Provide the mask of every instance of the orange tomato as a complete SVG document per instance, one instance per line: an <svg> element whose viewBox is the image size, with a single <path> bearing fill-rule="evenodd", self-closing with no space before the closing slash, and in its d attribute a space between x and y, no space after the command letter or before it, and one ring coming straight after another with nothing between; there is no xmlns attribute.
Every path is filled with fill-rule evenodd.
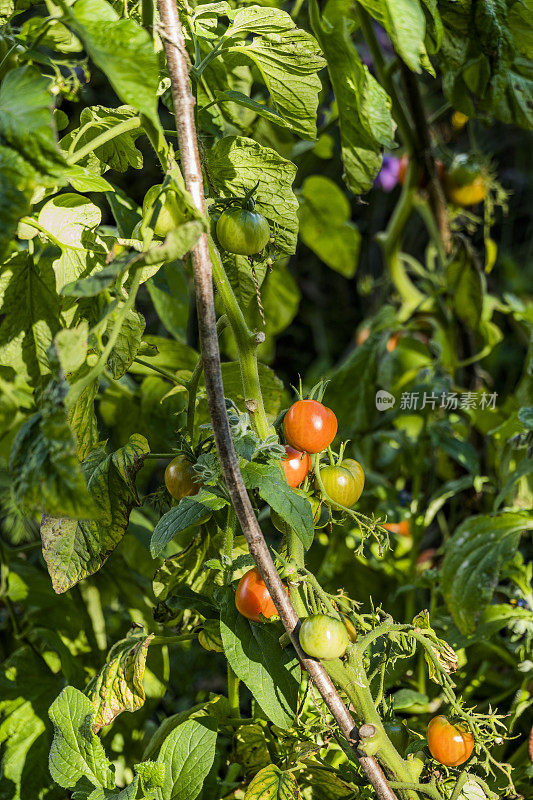
<svg viewBox="0 0 533 800"><path fill-rule="evenodd" d="M276 608L268 590L257 568L252 568L242 576L238 584L235 597L235 601L236 607L240 614L248 619L257 622L261 622L260 613L267 619L269 619L278 614Z"/></svg>
<svg viewBox="0 0 533 800"><path fill-rule="evenodd" d="M381 527L383 527L390 532L406 537L410 535L410 523L408 519L405 519L398 523L386 523Z"/></svg>
<svg viewBox="0 0 533 800"><path fill-rule="evenodd" d="M288 445L285 445L286 457L282 459L282 466L286 476L288 484L291 488L295 488L299 486L308 474L311 468L311 460L308 453L304 453Z"/></svg>
<svg viewBox="0 0 533 800"><path fill-rule="evenodd" d="M432 757L445 766L458 766L467 761L473 751L475 741L471 732L465 727L451 724L445 715L438 715L431 720L427 729L427 741Z"/></svg>

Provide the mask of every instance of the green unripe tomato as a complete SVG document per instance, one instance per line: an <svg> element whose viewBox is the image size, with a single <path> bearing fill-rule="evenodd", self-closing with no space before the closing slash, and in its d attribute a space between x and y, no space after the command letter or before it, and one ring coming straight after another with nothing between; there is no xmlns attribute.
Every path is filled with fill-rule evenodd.
<svg viewBox="0 0 533 800"><path fill-rule="evenodd" d="M152 207L152 211L147 221L152 228L155 216L154 233L158 236L165 237L174 229L185 222L187 218L185 211L181 208L175 193L169 190L161 194L162 184L151 186L146 194L143 203L143 217L147 217L150 207Z"/></svg>
<svg viewBox="0 0 533 800"><path fill-rule="evenodd" d="M216 236L221 247L228 252L240 255L253 255L262 251L270 240L270 228L268 222L264 216L254 211L238 208L229 208L221 214L216 226Z"/></svg>
<svg viewBox="0 0 533 800"><path fill-rule="evenodd" d="M341 621L332 617L322 614L316 614L305 619L300 627L299 639L302 649L310 656L323 660L330 660L342 657L346 650L349 640L347 629Z"/></svg>
<svg viewBox="0 0 533 800"><path fill-rule="evenodd" d="M359 499L362 489L360 481L356 479L350 469L337 465L327 465L320 468L320 477L326 493L325 503L328 504L330 499L333 503L349 508ZM316 487L320 492L320 487L317 480Z"/></svg>

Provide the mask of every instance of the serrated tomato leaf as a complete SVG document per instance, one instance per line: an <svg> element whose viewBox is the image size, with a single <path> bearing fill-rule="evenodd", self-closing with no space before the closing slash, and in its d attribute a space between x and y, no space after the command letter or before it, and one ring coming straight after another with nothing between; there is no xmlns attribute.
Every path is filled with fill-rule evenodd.
<svg viewBox="0 0 533 800"><path fill-rule="evenodd" d="M100 514L96 521L44 515L41 524L41 535L43 546L43 554L51 577L54 590L58 593L64 592L85 577L95 573L103 564L121 540L128 524L130 511L138 502L134 479L149 449L146 439L139 434L134 434L125 446L108 455L103 447L92 451L82 464L90 494Z"/></svg>
<svg viewBox="0 0 533 800"><path fill-rule="evenodd" d="M205 489L201 489L197 495L180 499L179 504L163 515L155 527L151 541L150 547L153 558L159 556L175 535L191 526L203 524L209 519L213 511L222 509L228 503L224 499L212 494Z"/></svg>
<svg viewBox="0 0 533 800"><path fill-rule="evenodd" d="M491 600L503 564L511 559L517 548L521 531L533 529L533 519L525 514L513 513L503 513L499 515L489 516L482 515L469 518L462 523L447 544L441 570L441 586L444 598L454 621L461 632L465 634L472 634L475 630L478 617Z"/></svg>

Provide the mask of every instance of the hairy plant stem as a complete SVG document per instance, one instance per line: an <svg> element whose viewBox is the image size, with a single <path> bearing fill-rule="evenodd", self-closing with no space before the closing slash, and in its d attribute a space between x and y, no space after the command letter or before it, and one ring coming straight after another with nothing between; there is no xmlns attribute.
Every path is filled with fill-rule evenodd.
<svg viewBox="0 0 533 800"><path fill-rule="evenodd" d="M161 375L175 385L181 385L187 387L188 385L188 381L184 379L178 377L169 371L159 367L151 364L143 359L138 357L134 357L134 362L146 367Z"/></svg>
<svg viewBox="0 0 533 800"><path fill-rule="evenodd" d="M351 716L322 665L306 656L300 648L298 636L299 617L287 594L276 570L244 485L232 440L224 398L216 324L212 279L213 273L207 236L204 233L192 251L192 262L194 270L201 349L204 367L207 398L216 445L225 482L250 551L267 586L283 623L300 658L335 719L341 731L355 751L363 770L374 787L379 800L396 800L396 795L389 785L377 760L357 755L357 733ZM204 213L203 179L194 120L194 103L189 84L189 61L176 4L171 0L158 0L160 15L164 30L164 41L173 97L181 159L186 186L199 210ZM234 324L243 316L224 284L218 286L220 294L226 296L226 312L240 346L239 355L247 354L250 346L250 337L247 345L242 339L248 327ZM254 379L260 395L254 400L263 408L256 366L250 375L250 357L241 367L244 380ZM214 266L218 277L217 283L226 280L220 260L216 257Z"/></svg>

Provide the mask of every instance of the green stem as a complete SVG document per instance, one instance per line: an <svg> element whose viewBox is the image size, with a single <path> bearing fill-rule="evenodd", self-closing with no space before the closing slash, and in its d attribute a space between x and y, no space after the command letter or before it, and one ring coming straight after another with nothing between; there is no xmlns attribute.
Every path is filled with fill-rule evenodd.
<svg viewBox="0 0 533 800"><path fill-rule="evenodd" d="M219 254L210 236L209 238L209 251L212 265L213 277L217 289L224 306L228 321L234 335L241 372L246 407L253 419L257 432L262 439L266 438L271 432L264 406L260 385L256 352L257 343L254 335L249 329L226 274Z"/></svg>
<svg viewBox="0 0 533 800"><path fill-rule="evenodd" d="M80 396L84 389L97 379L104 370L110 354L117 340L126 317L134 304L139 287L142 275L142 269L137 269L131 283L130 292L126 301L117 314L113 329L105 346L97 362L90 370L85 377L79 380L72 385L67 396L67 403L69 407L72 407Z"/></svg>
<svg viewBox="0 0 533 800"><path fill-rule="evenodd" d="M285 535L288 556L290 561L296 566L297 570L305 569L305 553L303 544L299 538L289 526ZM308 611L305 603L303 599L300 586L291 582L289 585L289 597L299 617L304 618L308 616Z"/></svg>
<svg viewBox="0 0 533 800"><path fill-rule="evenodd" d="M305 569L300 569L299 573L305 576L306 581L312 588L326 607L330 615L335 618L341 619L340 614L331 601L329 597L320 584L314 574Z"/></svg>
<svg viewBox="0 0 533 800"><path fill-rule="evenodd" d="M156 636L151 640L150 645L162 645L160 646L179 644L197 639L197 635L191 633L189 634L184 634L172 636Z"/></svg>
<svg viewBox="0 0 533 800"><path fill-rule="evenodd" d="M69 156L68 161L70 165L74 165L99 147L116 137L131 130L141 127L141 121L140 117L132 117L103 132L90 141L89 143Z"/></svg>
<svg viewBox="0 0 533 800"><path fill-rule="evenodd" d="M62 250L63 244L43 226L37 221L30 217L25 216L20 219L20 223L26 224L32 227L42 233L55 245Z"/></svg>
<svg viewBox="0 0 533 800"><path fill-rule="evenodd" d="M227 667L228 693L228 697L231 710L235 716L235 717L240 718L239 686L240 682L228 662Z"/></svg>
<svg viewBox="0 0 533 800"><path fill-rule="evenodd" d="M413 783L398 781L389 781L390 788L396 789L411 790L422 793L435 800L443 800L442 796L436 788L428 784Z"/></svg>
<svg viewBox="0 0 533 800"><path fill-rule="evenodd" d="M150 453L145 456L144 457L145 460L150 459L171 459L175 458L176 454L177 453Z"/></svg>
<svg viewBox="0 0 533 800"><path fill-rule="evenodd" d="M142 23L143 27L151 29L153 26L154 11L154 7L153 0L142 0Z"/></svg>
<svg viewBox="0 0 533 800"><path fill-rule="evenodd" d="M135 356L134 361L137 363L148 368L161 375L171 382L176 385L188 386L188 381L184 379L178 377L169 371L151 364L143 359Z"/></svg>
<svg viewBox="0 0 533 800"><path fill-rule="evenodd" d="M461 773L454 787L450 800L458 800L462 789L465 784L468 777L468 773L466 769Z"/></svg>

